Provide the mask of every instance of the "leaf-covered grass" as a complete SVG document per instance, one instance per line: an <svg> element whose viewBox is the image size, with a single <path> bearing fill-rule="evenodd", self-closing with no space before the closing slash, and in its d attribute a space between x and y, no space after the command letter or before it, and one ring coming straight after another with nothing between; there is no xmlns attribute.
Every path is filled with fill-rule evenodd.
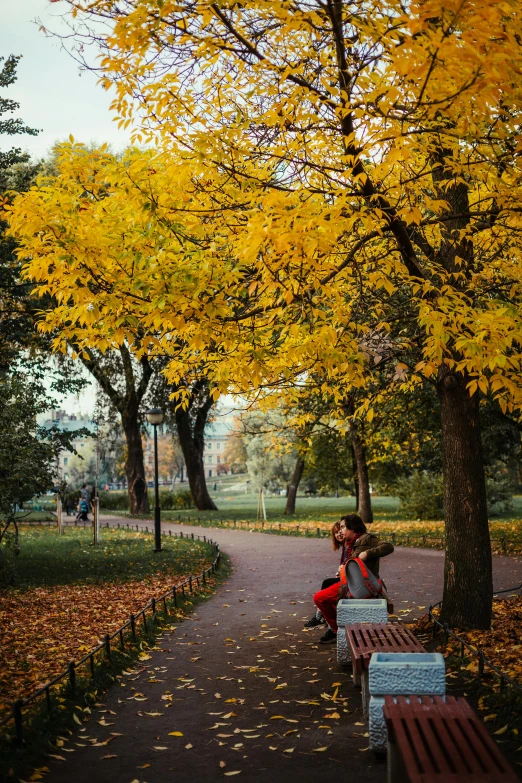
<svg viewBox="0 0 522 783"><path fill-rule="evenodd" d="M215 554L210 546L196 541L164 537L164 551L154 554L152 536L141 533L102 529L102 544L92 547L90 531L72 527L60 536L56 528L22 528L21 537L21 553L18 559L17 585L2 589L0 609L0 716L15 697L27 695L67 667L69 661L79 659L97 645L103 636L114 631L153 597L157 597L192 574L199 574L211 564Z"/></svg>
<svg viewBox="0 0 522 783"><path fill-rule="evenodd" d="M333 514L327 519L322 515L310 519L282 517L279 521L268 519L265 523L250 519L245 516L228 517L223 514L219 516L201 512L199 517L183 513L172 518L174 522L180 521L184 524L259 531L276 535L327 536L334 522L340 518L340 513ZM398 544L416 547L443 548L444 523L440 521L413 521L382 519L377 518L370 529L381 537L393 540ZM490 520L490 531L493 552L499 554L513 554L522 552L522 519Z"/></svg>
<svg viewBox="0 0 522 783"><path fill-rule="evenodd" d="M20 542L21 550L17 562L16 588L87 583L96 583L138 580L150 577L155 574L173 577L195 572L201 559L203 549L197 542L180 540L163 535L163 551L159 553L153 552L153 537L145 533L102 528L100 545L92 546L92 530L88 528L65 527L65 531L61 536L56 527L21 527Z"/></svg>
<svg viewBox="0 0 522 783"><path fill-rule="evenodd" d="M446 659L447 692L455 696L465 696L479 713L510 762L518 767L522 766L522 695L507 686L501 691L498 679L486 665L483 676L479 676L478 659L465 649L463 657L460 643L450 637L445 647L440 633L432 640L432 624L427 615L417 622L413 629L428 649L440 651ZM492 628L484 631L463 631L455 629L457 634L475 648L481 650L489 661L518 684L522 686L522 666L520 653L522 649L522 596L516 594L503 599L498 598L493 601Z"/></svg>

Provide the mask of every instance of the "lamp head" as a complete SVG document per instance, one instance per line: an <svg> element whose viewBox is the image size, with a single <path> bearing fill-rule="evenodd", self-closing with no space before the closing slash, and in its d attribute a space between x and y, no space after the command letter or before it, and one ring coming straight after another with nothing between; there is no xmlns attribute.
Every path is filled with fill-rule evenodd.
<svg viewBox="0 0 522 783"><path fill-rule="evenodd" d="M162 410L158 408L152 408L146 412L146 417L148 422L153 425L159 425L163 422L164 414Z"/></svg>

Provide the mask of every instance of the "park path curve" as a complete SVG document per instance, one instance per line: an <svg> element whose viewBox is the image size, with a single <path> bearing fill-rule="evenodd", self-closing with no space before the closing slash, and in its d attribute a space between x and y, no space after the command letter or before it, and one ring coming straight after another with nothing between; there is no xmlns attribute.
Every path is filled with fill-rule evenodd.
<svg viewBox="0 0 522 783"><path fill-rule="evenodd" d="M337 557L325 539L283 537L243 531L189 527L189 531L214 537L233 562L233 575L214 597L198 607L192 617L164 636L148 661L112 688L84 726L57 752L65 761L50 759L46 783L147 783L197 783L225 779L225 773L235 773L238 781L311 783L343 772L361 783L385 783L385 765L370 754L360 707L360 696L346 673L337 671L334 645L316 645L322 631L303 629L303 621L313 612L310 597L323 579L336 571ZM382 561L382 574L401 617L418 616L442 595L443 554L435 550L398 547L393 555ZM495 588L509 587L522 581L521 558L494 558ZM188 527L166 523L163 528L186 532ZM104 518L114 524L129 521ZM169 736L171 732L181 732L183 736Z"/></svg>

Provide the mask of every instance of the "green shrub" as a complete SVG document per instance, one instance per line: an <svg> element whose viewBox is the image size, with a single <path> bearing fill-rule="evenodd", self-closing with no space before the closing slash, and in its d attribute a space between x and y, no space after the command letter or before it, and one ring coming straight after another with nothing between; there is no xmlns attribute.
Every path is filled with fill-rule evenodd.
<svg viewBox="0 0 522 783"><path fill-rule="evenodd" d="M160 491L160 508L167 510L184 510L194 508L194 504L190 490L186 489L176 492L166 491ZM112 511L129 511L129 502L127 492L110 492L102 491L100 494L100 508ZM152 509L154 505L154 491L149 488L149 502Z"/></svg>
<svg viewBox="0 0 522 783"><path fill-rule="evenodd" d="M160 508L167 510L178 510L195 508L191 492L188 490L181 490L177 492L165 491L160 492Z"/></svg>
<svg viewBox="0 0 522 783"><path fill-rule="evenodd" d="M108 510L112 510L129 511L129 500L127 491L119 492L121 491L114 492L103 491L99 492L100 504L100 508Z"/></svg>
<svg viewBox="0 0 522 783"><path fill-rule="evenodd" d="M400 512L409 518L425 520L434 519L443 519L443 479L441 474L435 473L417 472L408 477L400 479L396 485L395 494L400 500Z"/></svg>
<svg viewBox="0 0 522 783"><path fill-rule="evenodd" d="M400 512L408 517L421 520L444 519L443 502L443 478L441 473L416 472L407 478L400 479L396 484L395 493L400 500ZM511 511L513 506L512 499L514 491L514 485L508 474L500 471L486 478L486 491L488 514L493 515Z"/></svg>
<svg viewBox="0 0 522 783"><path fill-rule="evenodd" d="M509 512L513 510L513 496L515 488L513 481L507 473L500 472L486 477L486 489L488 509L488 513L492 515Z"/></svg>

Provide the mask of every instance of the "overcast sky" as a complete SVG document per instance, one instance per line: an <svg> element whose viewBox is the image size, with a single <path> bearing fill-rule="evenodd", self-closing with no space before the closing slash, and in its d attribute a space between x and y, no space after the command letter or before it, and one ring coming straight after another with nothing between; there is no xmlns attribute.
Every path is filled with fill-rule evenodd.
<svg viewBox="0 0 522 783"><path fill-rule="evenodd" d="M27 151L35 158L45 157L56 141L67 139L71 133L78 142L109 142L115 150L125 147L129 140L129 134L118 131L109 109L111 95L97 85L97 76L88 72L80 73L78 65L61 47L58 40L46 35L39 29L40 24L50 30L65 30L59 16L68 8L64 2L51 3L47 0L0 0L0 56L6 58L11 54L22 55L17 71L17 81L11 86L2 90L2 96L20 102L20 108L14 116L22 118L26 124L41 131L37 137L23 135L17 136L0 135L0 149L4 151L16 145ZM91 384L78 398L70 396L60 402L61 407L72 413L91 413L95 403L95 386Z"/></svg>
<svg viewBox="0 0 522 783"><path fill-rule="evenodd" d="M116 151L129 142L129 133L119 132L109 110L112 95L97 85L97 77L91 72L80 72L78 65L60 46L60 42L39 30L37 19L49 30L66 30L59 16L67 10L67 3L44 0L0 0L0 56L6 57L10 54L24 55L19 64L16 83L3 91L3 96L18 101L21 105L18 115L31 127L41 129L39 136L0 136L0 149L5 150L16 144L37 157L45 156L55 142L66 139L71 133L79 142L109 142Z"/></svg>

